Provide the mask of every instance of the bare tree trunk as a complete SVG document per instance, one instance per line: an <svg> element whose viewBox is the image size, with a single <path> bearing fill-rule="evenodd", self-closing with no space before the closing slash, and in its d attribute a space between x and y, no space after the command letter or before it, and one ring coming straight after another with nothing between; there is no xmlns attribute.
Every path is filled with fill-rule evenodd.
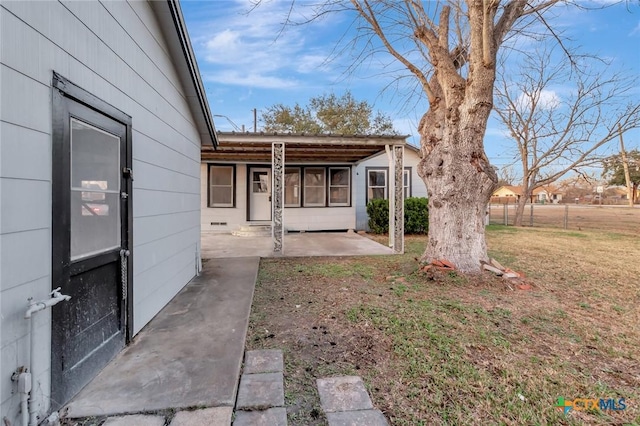
<svg viewBox="0 0 640 426"><path fill-rule="evenodd" d="M448 96L449 106L445 108L440 87L432 80L431 85L436 88L437 98L423 118L420 125L421 143L423 157L417 169L429 191L429 228L428 243L421 260L427 262L443 259L453 263L461 272L481 272L481 261L488 261L485 237L485 209L498 180L496 172L490 165L483 148L483 137L491 104L479 102L471 105L464 97L464 86Z"/></svg>
<svg viewBox="0 0 640 426"><path fill-rule="evenodd" d="M532 191L528 189L524 189L522 195L519 199L517 204L515 217L514 220L514 226L522 226L525 207L527 202L531 197Z"/></svg>

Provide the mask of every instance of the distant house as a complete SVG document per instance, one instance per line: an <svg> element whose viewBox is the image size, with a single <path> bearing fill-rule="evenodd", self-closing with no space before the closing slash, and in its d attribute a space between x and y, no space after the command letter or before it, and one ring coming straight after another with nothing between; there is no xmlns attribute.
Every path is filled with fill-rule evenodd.
<svg viewBox="0 0 640 426"><path fill-rule="evenodd" d="M178 1L0 2L1 77L1 191L0 258L1 282L0 399L2 424L20 425L21 396L14 373L32 374L33 383L29 404L34 423L66 403L198 273L200 246L200 146L216 146L215 130ZM72 299L32 315L31 324L26 318L29 297L36 301L48 300L55 288ZM35 346L30 348L30 332Z"/></svg>
<svg viewBox="0 0 640 426"><path fill-rule="evenodd" d="M518 201L522 194L522 186L517 186L506 185L500 187L493 192L492 197L492 202L512 202L514 203Z"/></svg>
<svg viewBox="0 0 640 426"><path fill-rule="evenodd" d="M406 136L349 136L219 132L219 149L202 148L201 183L201 226L203 231L229 233L247 225L271 224L274 198L272 184L272 143L284 143L284 203L283 224L286 231L329 231L367 228L366 202L374 198L390 198L389 189L395 165L390 170L387 150L394 146L404 148L402 181L405 196L426 196L426 187L417 174L417 165L420 159L418 149L405 142Z"/></svg>
<svg viewBox="0 0 640 426"><path fill-rule="evenodd" d="M533 192L532 202L547 203L557 204L561 202L563 198L564 193L560 190L552 186L546 186L542 187L536 188Z"/></svg>
<svg viewBox="0 0 640 426"><path fill-rule="evenodd" d="M522 186L515 186L507 185L499 187L492 195L491 199L491 203L509 204L518 202L523 193ZM563 198L563 192L556 188L549 186L535 188L528 202L535 203L559 203Z"/></svg>

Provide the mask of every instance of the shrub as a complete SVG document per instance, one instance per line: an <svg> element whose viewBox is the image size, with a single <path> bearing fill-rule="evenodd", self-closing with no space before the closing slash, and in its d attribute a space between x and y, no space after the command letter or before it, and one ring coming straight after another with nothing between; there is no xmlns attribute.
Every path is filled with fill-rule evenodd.
<svg viewBox="0 0 640 426"><path fill-rule="evenodd" d="M428 202L427 198L421 197L411 197L404 200L404 208L405 234L424 234L428 233ZM367 213L369 217L369 227L373 233L380 234L389 232L389 204L387 199L373 199L367 205Z"/></svg>
<svg viewBox="0 0 640 426"><path fill-rule="evenodd" d="M404 200L404 220L405 234L428 234L428 199L424 197L411 197Z"/></svg>
<svg viewBox="0 0 640 426"><path fill-rule="evenodd" d="M387 199L374 199L368 202L366 210L369 218L368 225L372 232L378 234L383 234L388 232L389 228L389 204Z"/></svg>

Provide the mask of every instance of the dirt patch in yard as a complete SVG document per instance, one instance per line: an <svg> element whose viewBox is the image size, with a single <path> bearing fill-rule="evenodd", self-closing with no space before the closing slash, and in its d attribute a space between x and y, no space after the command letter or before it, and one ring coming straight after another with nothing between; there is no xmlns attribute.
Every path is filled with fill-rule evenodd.
<svg viewBox="0 0 640 426"><path fill-rule="evenodd" d="M419 272L416 259L424 248L425 237L407 237L405 255L349 258L300 258L264 259L261 265L250 322L246 349L283 348L285 360L285 397L290 425L326 425L314 381L318 378L339 375L362 375L375 404L394 425L469 424L628 424L640 421L640 346L639 319L640 289L638 285L640 249L637 238L618 234L587 232L576 235L562 231L492 227L487 234L492 255L505 265L525 273L534 285L531 291L511 290L502 279L488 273L470 277L451 272L433 275ZM625 410L572 411L566 416L555 406L558 398L624 398Z"/></svg>

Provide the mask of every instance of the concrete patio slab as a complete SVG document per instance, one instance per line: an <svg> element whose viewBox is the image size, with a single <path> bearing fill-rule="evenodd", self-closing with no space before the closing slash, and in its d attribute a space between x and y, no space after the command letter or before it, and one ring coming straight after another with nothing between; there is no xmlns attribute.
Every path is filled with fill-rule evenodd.
<svg viewBox="0 0 640 426"><path fill-rule="evenodd" d="M388 423L384 415L378 410L363 410L359 411L349 411L329 413L326 414L328 423L329 426L388 426Z"/></svg>
<svg viewBox="0 0 640 426"><path fill-rule="evenodd" d="M247 351L245 355L245 361L243 369L243 374L267 373L276 372L283 372L283 355L281 350L254 350L252 351Z"/></svg>
<svg viewBox="0 0 640 426"><path fill-rule="evenodd" d="M142 415L127 415L129 416L114 417L107 419L103 424L103 426L165 426L165 420L164 416Z"/></svg>
<svg viewBox="0 0 640 426"><path fill-rule="evenodd" d="M241 378L236 405L236 410L246 410L248 411L261 410L272 407L280 407L284 405L284 398L283 373L262 373L260 374L243 374Z"/></svg>
<svg viewBox="0 0 640 426"><path fill-rule="evenodd" d="M234 406L255 282L259 264L259 257L238 259L216 259L205 262L202 274L191 281L136 337L117 357L64 408L68 418L124 414L165 409L181 409L193 407Z"/></svg>
<svg viewBox="0 0 640 426"><path fill-rule="evenodd" d="M321 406L326 413L348 411L373 409L373 406L364 384L361 378L357 376L343 376L321 379L317 379L317 385L321 402Z"/></svg>
<svg viewBox="0 0 640 426"><path fill-rule="evenodd" d="M233 422L233 426L287 426L287 418L286 409L282 407L277 408L273 408L263 411L237 411L235 421Z"/></svg>
<svg viewBox="0 0 640 426"><path fill-rule="evenodd" d="M229 426L232 420L233 408L231 407L216 407L190 411L181 411L176 414L170 424L170 426Z"/></svg>
<svg viewBox="0 0 640 426"><path fill-rule="evenodd" d="M345 256L376 255L388 255L393 254L393 250L370 239L352 232L340 232L322 233L310 232L285 234L282 255L273 253L273 243L271 237L240 237L229 234L203 232L201 238L202 258L255 256L268 257Z"/></svg>

